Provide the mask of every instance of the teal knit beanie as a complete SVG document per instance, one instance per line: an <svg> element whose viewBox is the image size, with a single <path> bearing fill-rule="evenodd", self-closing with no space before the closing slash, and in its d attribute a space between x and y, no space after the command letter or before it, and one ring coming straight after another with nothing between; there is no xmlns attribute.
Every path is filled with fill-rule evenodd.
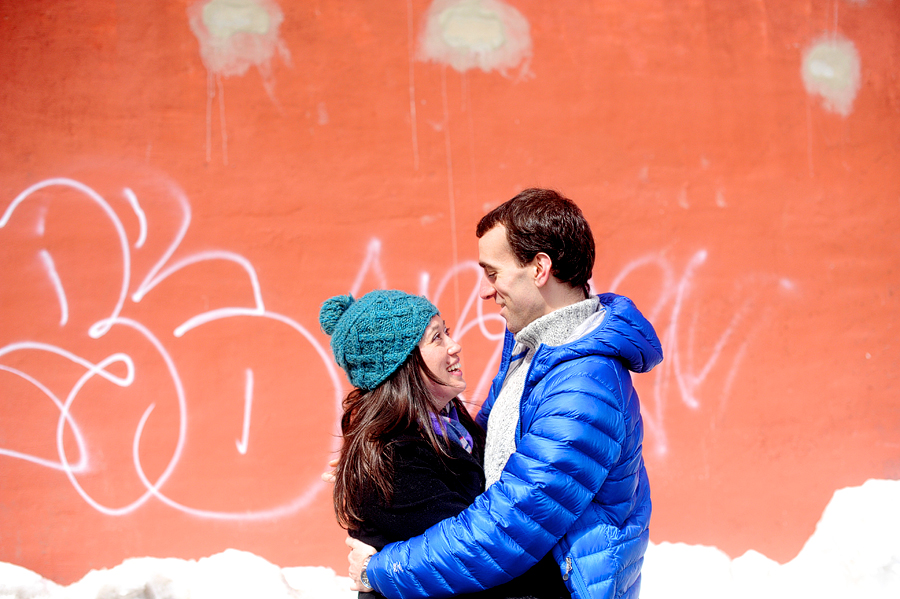
<svg viewBox="0 0 900 599"><path fill-rule="evenodd" d="M335 360L345 371L351 384L363 390L374 389L402 365L419 342L432 317L439 313L436 307L424 297L411 295L399 290L377 290L367 293L357 301L350 295L341 295L330 298L321 307L319 319L322 330L331 337L331 347Z"/></svg>

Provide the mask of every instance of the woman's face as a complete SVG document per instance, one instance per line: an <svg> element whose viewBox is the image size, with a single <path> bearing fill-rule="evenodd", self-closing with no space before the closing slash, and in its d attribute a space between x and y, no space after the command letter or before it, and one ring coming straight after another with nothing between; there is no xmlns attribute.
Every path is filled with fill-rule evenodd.
<svg viewBox="0 0 900 599"><path fill-rule="evenodd" d="M460 357L461 346L449 336L449 331L440 315L435 315L431 320L419 344L419 348L424 361L431 372L442 384L438 384L426 377L425 381L428 389L434 398L438 409L442 409L454 398L465 391L467 385L462 373Z"/></svg>

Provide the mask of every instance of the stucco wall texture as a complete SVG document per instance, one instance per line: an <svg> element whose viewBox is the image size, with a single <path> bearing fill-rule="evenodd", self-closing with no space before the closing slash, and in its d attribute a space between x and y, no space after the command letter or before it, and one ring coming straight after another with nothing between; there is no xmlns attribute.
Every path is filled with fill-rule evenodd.
<svg viewBox="0 0 900 599"><path fill-rule="evenodd" d="M667 360L653 373L637 377L646 429L645 455L653 490L652 540L714 545L736 557L751 548L783 563L798 554L834 490L873 478L900 478L900 79L900 4L893 0L556 2L513 0L90 2L32 0L5 4L0 23L0 557L64 584L133 556L198 558L231 547L254 552L281 566L324 565L345 572L345 551L321 474L336 448L340 399L350 389L317 325L318 307L330 295L392 286L435 299L462 346L469 400L475 410L495 369L502 324L493 304L479 301L475 223L485 211L530 186L555 187L582 205L599 242L594 289L627 294L652 319L663 341Z"/></svg>

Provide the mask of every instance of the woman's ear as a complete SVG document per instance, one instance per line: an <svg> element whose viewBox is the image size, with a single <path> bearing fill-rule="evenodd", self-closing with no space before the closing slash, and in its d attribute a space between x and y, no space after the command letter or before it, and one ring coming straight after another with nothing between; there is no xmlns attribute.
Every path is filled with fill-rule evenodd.
<svg viewBox="0 0 900 599"><path fill-rule="evenodd" d="M551 276L552 264L551 258L546 253L540 252L533 258L532 265L534 269L534 280L537 287L544 287Z"/></svg>

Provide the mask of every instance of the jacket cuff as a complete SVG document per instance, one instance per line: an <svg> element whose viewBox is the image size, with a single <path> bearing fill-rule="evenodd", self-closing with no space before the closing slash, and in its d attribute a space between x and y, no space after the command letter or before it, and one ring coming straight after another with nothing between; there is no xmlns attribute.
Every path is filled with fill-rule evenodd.
<svg viewBox="0 0 900 599"><path fill-rule="evenodd" d="M369 583L373 589L386 597L397 597L396 594L385 592L385 590L389 585L389 578L386 574L383 562L383 554L380 550L371 556L366 567L367 578Z"/></svg>

